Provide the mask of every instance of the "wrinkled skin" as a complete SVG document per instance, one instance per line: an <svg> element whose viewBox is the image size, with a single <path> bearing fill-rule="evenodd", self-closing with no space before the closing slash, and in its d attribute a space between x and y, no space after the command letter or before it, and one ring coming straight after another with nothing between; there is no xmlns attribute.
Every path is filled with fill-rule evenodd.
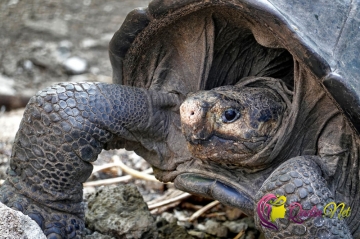
<svg viewBox="0 0 360 239"><path fill-rule="evenodd" d="M95 160L102 149L127 147L129 145L136 147L135 141L138 145L142 141L152 150L156 151L156 144L163 141L166 135L172 108L176 109L178 102L177 96L172 94L162 94L137 88L97 83L64 83L41 91L29 101L13 147L10 165L7 171L8 178L0 190L0 201L7 205L28 215L39 224L48 238L80 238L84 228L84 209L82 203L82 184L90 176L93 167L91 163ZM152 121L150 115L155 119L162 119Z"/></svg>
<svg viewBox="0 0 360 239"><path fill-rule="evenodd" d="M249 88L245 91L241 88L234 86L216 88L210 91L199 92L185 100L180 109L182 126L183 132L188 143L188 147L192 155L197 158L204 160L208 159L219 163L232 164L241 167L246 167L246 160L262 150L272 139L282 121L282 116L286 108L286 103L282 101L280 97L268 89L257 87Z"/></svg>

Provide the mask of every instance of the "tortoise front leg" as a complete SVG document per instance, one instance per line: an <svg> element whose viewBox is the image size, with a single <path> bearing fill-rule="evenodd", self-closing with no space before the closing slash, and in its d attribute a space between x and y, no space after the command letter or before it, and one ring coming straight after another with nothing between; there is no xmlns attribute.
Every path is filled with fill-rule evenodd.
<svg viewBox="0 0 360 239"><path fill-rule="evenodd" d="M64 83L41 91L29 101L13 147L10 165L7 171L8 176L4 184L0 189L0 201L12 208L20 211L28 215L37 222L48 238L79 238L84 228L84 211L82 203L82 184L90 176L93 167L90 162L95 161L103 148L116 147L123 147L125 142L138 142L147 141L151 138L156 142L166 137L166 129L169 117L158 108L175 106L177 102L176 97L170 94L163 94L132 87L97 83Z"/></svg>
<svg viewBox="0 0 360 239"><path fill-rule="evenodd" d="M311 158L316 156L300 156L287 161L274 171L264 183L256 196L256 200L257 206L255 210L255 219L257 226L263 230L266 238L305 238L344 238L351 239L352 237L344 218L351 213L348 205L344 205L344 209L341 214L342 205L338 210L334 210L333 203L339 204L343 202L334 202L333 196L321 175L321 171ZM329 205L326 212L325 216L323 208Z"/></svg>

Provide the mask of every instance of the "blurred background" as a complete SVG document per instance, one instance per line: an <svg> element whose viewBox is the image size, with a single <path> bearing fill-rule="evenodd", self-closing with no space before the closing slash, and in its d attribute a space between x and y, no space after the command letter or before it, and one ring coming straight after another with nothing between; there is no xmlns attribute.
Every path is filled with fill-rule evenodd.
<svg viewBox="0 0 360 239"><path fill-rule="evenodd" d="M108 44L114 33L121 25L128 12L137 7L147 7L148 1L144 0L105 0L99 1L87 0L3 0L0 3L0 94L32 95L40 89L57 82L72 81L93 81L97 80L110 82L111 70L107 52Z"/></svg>
<svg viewBox="0 0 360 239"><path fill-rule="evenodd" d="M120 27L128 12L138 7L145 7L149 4L147 0L104 0L100 1L88 0L0 0L0 7L0 180L4 178L4 171L7 166L8 160L11 153L11 146L23 113L23 109L31 96L35 95L37 91L54 84L68 81L77 82L90 81L111 82L112 71L108 55L108 44L113 35Z"/></svg>

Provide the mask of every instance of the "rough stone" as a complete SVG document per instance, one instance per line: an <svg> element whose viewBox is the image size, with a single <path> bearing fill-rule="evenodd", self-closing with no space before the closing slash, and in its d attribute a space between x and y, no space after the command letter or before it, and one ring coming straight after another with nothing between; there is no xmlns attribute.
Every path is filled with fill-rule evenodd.
<svg viewBox="0 0 360 239"><path fill-rule="evenodd" d="M255 226L255 224L253 218L249 217L246 217L238 221L241 223L244 223L248 225L248 228L253 229L257 228Z"/></svg>
<svg viewBox="0 0 360 239"><path fill-rule="evenodd" d="M171 238L172 239L191 239L195 238L193 237L187 233L187 232L183 227L179 226L175 223L171 223L169 224L162 226L164 227L159 228L159 232L158 239L167 239Z"/></svg>
<svg viewBox="0 0 360 239"><path fill-rule="evenodd" d="M26 215L25 215L20 212L7 207L4 204L0 203L0 213L1 217L0 224L0 238L15 239L21 238L34 239L46 239L46 238L42 231L36 222Z"/></svg>
<svg viewBox="0 0 360 239"><path fill-rule="evenodd" d="M220 237L227 237L228 233L228 228L224 226L220 223L213 220L207 220L205 224L206 229L206 233Z"/></svg>
<svg viewBox="0 0 360 239"><path fill-rule="evenodd" d="M0 94L9 95L14 95L16 92L14 88L14 84L15 84L14 80L10 78L0 74Z"/></svg>
<svg viewBox="0 0 360 239"><path fill-rule="evenodd" d="M197 238L205 238L206 234L204 232L200 231L193 230L189 230L188 233L193 236Z"/></svg>
<svg viewBox="0 0 360 239"><path fill-rule="evenodd" d="M168 212L163 212L161 216L169 223L173 223L177 221L177 220L173 214Z"/></svg>
<svg viewBox="0 0 360 239"><path fill-rule="evenodd" d="M234 233L238 233L244 230L247 230L248 226L246 223L238 221L227 221L222 224L227 227L230 231Z"/></svg>
<svg viewBox="0 0 360 239"><path fill-rule="evenodd" d="M75 57L71 57L64 61L63 66L68 73L71 74L80 74L84 73L87 69L87 61L79 57L73 56Z"/></svg>
<svg viewBox="0 0 360 239"><path fill-rule="evenodd" d="M88 201L88 211L85 216L86 224L91 230L95 230L103 234L112 236L118 238L134 239L141 238L156 238L157 235L155 222L148 209L146 204L143 200L142 196L134 185L118 185L120 186L115 186L100 188L96 193L89 196Z"/></svg>

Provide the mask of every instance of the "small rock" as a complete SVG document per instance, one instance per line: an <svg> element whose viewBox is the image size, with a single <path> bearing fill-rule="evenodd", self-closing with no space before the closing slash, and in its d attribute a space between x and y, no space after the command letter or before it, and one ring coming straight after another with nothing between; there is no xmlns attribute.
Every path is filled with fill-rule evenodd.
<svg viewBox="0 0 360 239"><path fill-rule="evenodd" d="M0 94L7 95L15 95L16 92L14 88L15 83L13 79L7 77L0 74Z"/></svg>
<svg viewBox="0 0 360 239"><path fill-rule="evenodd" d="M207 220L205 224L206 230L205 228L206 233L217 236L218 237L227 237L228 233L228 229L220 223L212 220Z"/></svg>
<svg viewBox="0 0 360 239"><path fill-rule="evenodd" d="M70 51L72 49L73 45L71 41L67 40L63 40L59 42L58 48L68 50L66 51Z"/></svg>
<svg viewBox="0 0 360 239"><path fill-rule="evenodd" d="M91 0L84 0L83 3L85 6L89 6L91 4Z"/></svg>
<svg viewBox="0 0 360 239"><path fill-rule="evenodd" d="M63 65L65 69L69 74L73 74L75 75L84 73L87 69L87 61L79 57L73 56L75 57L71 57L64 61Z"/></svg>
<svg viewBox="0 0 360 239"><path fill-rule="evenodd" d="M248 228L252 229L256 229L254 221L254 219L250 217L246 217L241 219L240 218L239 223L244 223L248 225Z"/></svg>
<svg viewBox="0 0 360 239"><path fill-rule="evenodd" d="M184 211L182 211L174 210L174 216L178 219L176 220L182 221L186 221L189 217L186 215Z"/></svg>
<svg viewBox="0 0 360 239"><path fill-rule="evenodd" d="M71 42L67 40L60 41L57 47L57 55L59 60L64 60L70 57L71 51L71 50L73 46L72 42Z"/></svg>
<svg viewBox="0 0 360 239"><path fill-rule="evenodd" d="M24 60L23 64L23 68L28 71L31 71L33 68L33 62L30 60Z"/></svg>
<svg viewBox="0 0 360 239"><path fill-rule="evenodd" d="M83 198L87 198L90 194L92 194L96 192L96 188L94 187L84 187L83 192Z"/></svg>
<svg viewBox="0 0 360 239"><path fill-rule="evenodd" d="M187 229L189 229L193 227L193 224L191 222L187 221L177 221L177 223L178 225Z"/></svg>
<svg viewBox="0 0 360 239"><path fill-rule="evenodd" d="M106 12L110 12L115 8L111 5L107 5L102 9Z"/></svg>
<svg viewBox="0 0 360 239"><path fill-rule="evenodd" d="M113 186L100 188L96 193L88 197L88 210L85 216L87 227L92 230L95 230L103 234L112 236L116 238L137 239L141 238L145 239L156 238L157 235L156 226L154 219L150 213L147 206L135 185L120 185L118 186Z"/></svg>
<svg viewBox="0 0 360 239"><path fill-rule="evenodd" d="M206 234L204 232L200 231L193 230L189 230L188 233L188 234L197 238L203 239L204 237L205 239Z"/></svg>
<svg viewBox="0 0 360 239"><path fill-rule="evenodd" d="M39 239L46 239L44 234L36 222L26 215L25 215L18 211L12 209L1 203L0 204L0 213L1 217L0 224L0 238L16 238Z"/></svg>
<svg viewBox="0 0 360 239"><path fill-rule="evenodd" d="M170 223L172 224L168 224L158 229L159 232L158 239L193 239L193 237L187 233L187 232L183 227L179 226L175 223Z"/></svg>
<svg viewBox="0 0 360 239"><path fill-rule="evenodd" d="M201 231L206 231L206 226L202 224L197 224L196 226L196 230L197 229Z"/></svg>
<svg viewBox="0 0 360 239"><path fill-rule="evenodd" d="M92 38L88 38L84 39L81 43L81 47L85 49L97 48L106 47L106 44L104 47L104 45L100 40L90 39Z"/></svg>
<svg viewBox="0 0 360 239"><path fill-rule="evenodd" d="M8 4L8 6L15 5L17 4L19 0L10 0Z"/></svg>
<svg viewBox="0 0 360 239"><path fill-rule="evenodd" d="M248 226L247 224L242 222L236 221L228 221L222 224L227 227L231 232L235 233L239 233L240 231L247 230Z"/></svg>
<svg viewBox="0 0 360 239"><path fill-rule="evenodd" d="M105 49L108 47L109 43L113 36L113 33L109 34L105 34L99 39L87 38L83 39L81 43L80 44L81 47L85 49Z"/></svg>
<svg viewBox="0 0 360 239"><path fill-rule="evenodd" d="M164 212L161 214L161 218L162 217L169 223L173 223L177 222L177 220L174 215L168 212Z"/></svg>

